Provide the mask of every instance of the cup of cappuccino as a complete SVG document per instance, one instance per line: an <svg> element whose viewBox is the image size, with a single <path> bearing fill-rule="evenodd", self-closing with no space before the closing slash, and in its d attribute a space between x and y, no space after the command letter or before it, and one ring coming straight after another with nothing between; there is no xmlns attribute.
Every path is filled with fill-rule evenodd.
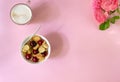
<svg viewBox="0 0 120 82"><path fill-rule="evenodd" d="M10 15L11 18L14 23L21 25L27 24L29 21L30 23L30 21L32 18L32 11L30 7L26 4L22 3L18 3L20 4L16 4L11 8Z"/></svg>

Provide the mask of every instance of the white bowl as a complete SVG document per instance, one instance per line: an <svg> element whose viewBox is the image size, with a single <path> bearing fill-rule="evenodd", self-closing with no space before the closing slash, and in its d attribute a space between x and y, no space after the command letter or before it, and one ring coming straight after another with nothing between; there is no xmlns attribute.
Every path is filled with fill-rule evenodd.
<svg viewBox="0 0 120 82"><path fill-rule="evenodd" d="M45 62L49 58L51 52L51 47L49 41L43 36L42 35L38 35L38 34L35 35L40 36L48 44L48 53L44 60L38 62L35 62L35 63L41 63L41 62ZM23 46L25 45L27 41L29 41L29 38L31 38L32 35L27 37L27 38L25 38L25 40L22 42L21 49L20 50L22 57L27 61L29 62L32 63L32 62L30 62L29 60L25 59L25 57L23 56L22 50ZM33 62L34 63L34 62Z"/></svg>

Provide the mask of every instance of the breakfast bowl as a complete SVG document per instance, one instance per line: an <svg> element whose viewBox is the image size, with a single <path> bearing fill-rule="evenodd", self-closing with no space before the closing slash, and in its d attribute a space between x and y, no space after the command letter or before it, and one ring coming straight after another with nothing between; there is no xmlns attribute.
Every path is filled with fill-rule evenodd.
<svg viewBox="0 0 120 82"><path fill-rule="evenodd" d="M21 51L21 54L23 58L27 61L31 63L37 63L44 62L49 58L51 51L51 47L49 42L44 36L35 34L35 35L28 36L22 43L20 51Z"/></svg>

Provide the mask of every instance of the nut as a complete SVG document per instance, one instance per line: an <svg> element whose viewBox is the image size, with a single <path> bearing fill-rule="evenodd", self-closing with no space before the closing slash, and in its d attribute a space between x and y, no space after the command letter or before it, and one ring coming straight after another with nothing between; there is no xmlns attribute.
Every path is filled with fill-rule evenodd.
<svg viewBox="0 0 120 82"><path fill-rule="evenodd" d="M32 48L35 50L37 50L39 48L39 44L38 44L34 47Z"/></svg>
<svg viewBox="0 0 120 82"><path fill-rule="evenodd" d="M27 54L31 54L33 52L29 49L27 52Z"/></svg>
<svg viewBox="0 0 120 82"><path fill-rule="evenodd" d="M45 48L41 46L40 46L38 50L40 52L38 53L43 53L45 50Z"/></svg>
<svg viewBox="0 0 120 82"><path fill-rule="evenodd" d="M43 61L45 59L41 54L38 54L34 56L36 57L40 60L38 61Z"/></svg>
<svg viewBox="0 0 120 82"><path fill-rule="evenodd" d="M29 45L25 45L22 50L23 52L27 52L30 48Z"/></svg>
<svg viewBox="0 0 120 82"><path fill-rule="evenodd" d="M48 48L48 44L44 43L42 46L45 48Z"/></svg>
<svg viewBox="0 0 120 82"><path fill-rule="evenodd" d="M33 36L33 40L36 42L40 40L40 37L36 35L37 36Z"/></svg>

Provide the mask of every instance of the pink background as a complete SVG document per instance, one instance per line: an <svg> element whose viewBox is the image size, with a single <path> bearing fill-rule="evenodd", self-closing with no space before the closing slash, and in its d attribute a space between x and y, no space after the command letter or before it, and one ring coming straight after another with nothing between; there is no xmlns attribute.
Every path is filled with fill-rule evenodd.
<svg viewBox="0 0 120 82"><path fill-rule="evenodd" d="M0 0L0 39L0 82L120 82L120 25L117 21L117 24L111 25L111 28L105 31L102 31L98 30L98 25L94 18L92 8L92 0L30 0L32 1L30 5L33 11L33 18L31 22L29 24L25 25L17 25L12 22L10 18L10 10L13 5L19 3L25 3L28 1L26 0ZM41 25L42 27L38 34L41 34L48 38L51 44L52 48L52 52L50 57L45 63L35 64L31 64L25 61L22 57L20 53L20 46L25 37L32 34L37 26L38 26Z"/></svg>

